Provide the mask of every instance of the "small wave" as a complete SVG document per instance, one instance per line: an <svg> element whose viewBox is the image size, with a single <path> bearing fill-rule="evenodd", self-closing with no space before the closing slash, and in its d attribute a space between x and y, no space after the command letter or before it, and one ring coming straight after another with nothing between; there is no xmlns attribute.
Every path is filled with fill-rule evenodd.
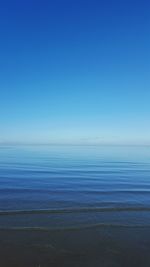
<svg viewBox="0 0 150 267"><path fill-rule="evenodd" d="M139 212L145 211L149 212L150 211L150 207L143 207L137 206L139 207L105 207L92 207L74 208L55 209L50 209L32 210L14 210L0 211L0 216L6 216L25 215L30 215L47 214L57 214L76 213L87 213L94 212L92 213L105 212L136 212L141 211Z"/></svg>
<svg viewBox="0 0 150 267"><path fill-rule="evenodd" d="M67 231L76 231L89 229L100 228L150 228L150 224L146 225L140 224L125 224L101 223L97 223L95 224L81 225L77 226L61 227L55 227L51 228L47 227L5 227L0 227L0 231L18 231L16 232L23 231L40 232L50 232Z"/></svg>

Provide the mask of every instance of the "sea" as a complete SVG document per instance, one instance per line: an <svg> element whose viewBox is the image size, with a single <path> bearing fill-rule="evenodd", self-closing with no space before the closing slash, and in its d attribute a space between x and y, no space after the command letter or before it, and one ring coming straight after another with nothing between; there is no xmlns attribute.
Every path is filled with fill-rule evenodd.
<svg viewBox="0 0 150 267"><path fill-rule="evenodd" d="M135 267L150 267L150 146L129 146L63 145L30 145L26 146L16 145L0 145L0 267Z"/></svg>

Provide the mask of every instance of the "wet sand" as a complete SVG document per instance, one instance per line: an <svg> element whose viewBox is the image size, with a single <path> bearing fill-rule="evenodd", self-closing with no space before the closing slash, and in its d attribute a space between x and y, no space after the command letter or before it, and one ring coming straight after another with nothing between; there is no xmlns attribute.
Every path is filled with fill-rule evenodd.
<svg viewBox="0 0 150 267"><path fill-rule="evenodd" d="M117 228L105 227L100 229L90 229L75 231L63 231L59 232L55 231L46 232L38 231L35 232L31 231L0 231L0 266L5 267L50 267L70 267L68 266L79 267L122 267L142 267L140 266L149 267L150 265L150 229L146 227L141 229L137 228Z"/></svg>

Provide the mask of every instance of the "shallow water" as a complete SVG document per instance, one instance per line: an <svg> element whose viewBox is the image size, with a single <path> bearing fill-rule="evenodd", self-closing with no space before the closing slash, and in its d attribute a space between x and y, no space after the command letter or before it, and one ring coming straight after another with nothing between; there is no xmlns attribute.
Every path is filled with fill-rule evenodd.
<svg viewBox="0 0 150 267"><path fill-rule="evenodd" d="M0 266L4 267L31 266L39 267L56 266L112 266L150 266L150 147L92 146L30 146L26 147L12 146L8 147L0 146Z"/></svg>

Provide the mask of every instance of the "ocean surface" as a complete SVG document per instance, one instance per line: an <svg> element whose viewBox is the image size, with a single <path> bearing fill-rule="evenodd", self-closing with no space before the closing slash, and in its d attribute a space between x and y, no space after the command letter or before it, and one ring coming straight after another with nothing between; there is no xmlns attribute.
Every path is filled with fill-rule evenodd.
<svg viewBox="0 0 150 267"><path fill-rule="evenodd" d="M0 146L0 267L7 267L80 267L150 267L150 147L141 146L50 146Z"/></svg>

